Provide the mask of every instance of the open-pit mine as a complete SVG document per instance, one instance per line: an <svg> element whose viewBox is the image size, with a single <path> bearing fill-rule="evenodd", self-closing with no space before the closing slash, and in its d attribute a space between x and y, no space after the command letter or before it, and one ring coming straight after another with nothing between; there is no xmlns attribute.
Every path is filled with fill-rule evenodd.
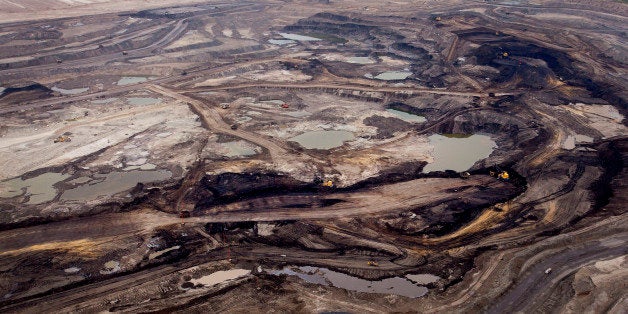
<svg viewBox="0 0 628 314"><path fill-rule="evenodd" d="M155 313L388 313L624 313L628 312L628 225L626 163L628 159L628 44L628 5L626 1L560 0L413 1L313 0L289 1L133 0L0 0L0 313Z"/></svg>

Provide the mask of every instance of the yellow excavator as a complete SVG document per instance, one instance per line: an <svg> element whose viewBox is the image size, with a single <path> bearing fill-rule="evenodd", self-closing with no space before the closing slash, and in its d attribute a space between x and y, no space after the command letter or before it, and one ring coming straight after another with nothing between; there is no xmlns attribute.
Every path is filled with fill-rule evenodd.
<svg viewBox="0 0 628 314"><path fill-rule="evenodd" d="M501 172L497 175L498 179L505 180L509 180L509 173L507 171L503 171Z"/></svg>
<svg viewBox="0 0 628 314"><path fill-rule="evenodd" d="M333 181L331 180L324 180L322 184L323 187L328 187L330 188L334 186Z"/></svg>
<svg viewBox="0 0 628 314"><path fill-rule="evenodd" d="M502 170L499 166L495 166L495 171L491 170L489 171L489 175L505 181L509 180L510 176L508 172L504 170Z"/></svg>

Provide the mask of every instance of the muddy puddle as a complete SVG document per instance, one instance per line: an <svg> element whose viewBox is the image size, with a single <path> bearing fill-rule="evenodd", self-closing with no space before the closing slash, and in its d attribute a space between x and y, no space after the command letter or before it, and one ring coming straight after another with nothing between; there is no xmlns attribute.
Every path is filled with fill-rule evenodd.
<svg viewBox="0 0 628 314"><path fill-rule="evenodd" d="M150 163L144 163L140 165L134 165L128 166L123 169L124 171L135 170L139 169L142 170L153 170L157 168L158 167L154 164Z"/></svg>
<svg viewBox="0 0 628 314"><path fill-rule="evenodd" d="M289 40L300 41L318 41L322 40L322 39L314 37L301 35L297 34L289 33L279 33L282 37Z"/></svg>
<svg viewBox="0 0 628 314"><path fill-rule="evenodd" d="M114 102L119 98L107 98L105 99L101 99L90 101L94 104L106 104Z"/></svg>
<svg viewBox="0 0 628 314"><path fill-rule="evenodd" d="M247 142L243 141L232 141L234 142L221 143L220 145L225 149L224 156L229 157L241 157L252 156L258 154L259 152L258 150Z"/></svg>
<svg viewBox="0 0 628 314"><path fill-rule="evenodd" d="M447 136L435 134L429 137L430 144L434 147L433 154L434 158L434 162L427 164L423 170L424 173L435 171L453 170L456 171L466 171L478 161L487 158L497 146L495 142L487 135L462 135L454 134Z"/></svg>
<svg viewBox="0 0 628 314"><path fill-rule="evenodd" d="M34 205L39 204L53 200L58 192L53 185L69 177L67 174L55 173L45 173L38 176L24 180L20 178L16 178L0 182L0 198L10 198L22 195L31 197L27 203Z"/></svg>
<svg viewBox="0 0 628 314"><path fill-rule="evenodd" d="M51 90L58 92L64 95L74 95L83 93L88 91L90 87L71 89L64 89L56 87L52 87Z"/></svg>
<svg viewBox="0 0 628 314"><path fill-rule="evenodd" d="M374 64L375 62L375 61L368 57L351 57L346 60L347 63L358 64Z"/></svg>
<svg viewBox="0 0 628 314"><path fill-rule="evenodd" d="M92 182L78 186L74 188L65 191L61 196L61 200L79 201L83 201L95 199L104 196L111 196L128 190L134 187L139 183L145 183L159 181L167 179L172 176L171 172L167 170L154 170L150 171L136 170L122 172L113 172L106 174L100 174L94 175Z"/></svg>
<svg viewBox="0 0 628 314"><path fill-rule="evenodd" d="M233 269L225 271L218 271L208 275L202 277L197 279L192 279L191 281L194 285L199 284L206 286L211 286L219 284L225 282L243 277L248 275L252 272L250 270L242 269Z"/></svg>
<svg viewBox="0 0 628 314"><path fill-rule="evenodd" d="M353 133L348 131L332 130L328 131L313 131L307 132L289 139L291 141L297 142L302 146L307 149L329 149L339 147L343 145L347 141L354 139L355 137Z"/></svg>
<svg viewBox="0 0 628 314"><path fill-rule="evenodd" d="M425 285L436 282L437 281L441 279L440 277L435 275L429 274L409 274L405 276L405 277L415 283L421 285Z"/></svg>
<svg viewBox="0 0 628 314"><path fill-rule="evenodd" d="M146 77L133 77L129 76L127 77L123 77L118 80L117 85L121 86L126 85L135 84L145 82L149 79Z"/></svg>
<svg viewBox="0 0 628 314"><path fill-rule="evenodd" d="M156 104L161 102L161 99L157 98L147 97L130 97L128 98L127 99L127 103L131 105L136 105L140 106L145 105L151 105Z"/></svg>
<svg viewBox="0 0 628 314"><path fill-rule="evenodd" d="M287 45L296 43L296 41L295 40L287 39L269 39L268 42L275 45Z"/></svg>
<svg viewBox="0 0 628 314"><path fill-rule="evenodd" d="M270 271L270 274L296 276L309 283L335 287L347 290L360 292L384 294L393 294L413 298L421 297L428 292L427 288L416 284L406 278L396 277L373 281L366 280L324 268L308 266L302 266L300 267L286 267L281 270Z"/></svg>
<svg viewBox="0 0 628 314"><path fill-rule="evenodd" d="M386 109L386 111L393 114L403 121L414 123L418 123L425 122L426 118L422 116L412 114L402 111L394 109Z"/></svg>
<svg viewBox="0 0 628 314"><path fill-rule="evenodd" d="M382 80L403 80L412 75L414 73L407 71L387 71L374 76L375 79Z"/></svg>

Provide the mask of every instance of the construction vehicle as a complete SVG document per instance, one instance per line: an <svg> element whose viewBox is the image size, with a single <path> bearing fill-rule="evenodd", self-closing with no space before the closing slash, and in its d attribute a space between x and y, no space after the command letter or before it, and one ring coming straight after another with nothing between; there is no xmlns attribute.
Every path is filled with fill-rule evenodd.
<svg viewBox="0 0 628 314"><path fill-rule="evenodd" d="M71 140L72 139L68 136L62 135L60 136L55 139L54 138L54 143L66 142L70 142Z"/></svg>
<svg viewBox="0 0 628 314"><path fill-rule="evenodd" d="M503 171L498 174L498 179L505 180L505 181L509 180L509 173L507 171Z"/></svg>
<svg viewBox="0 0 628 314"><path fill-rule="evenodd" d="M438 15L435 19L435 21L440 21L443 19L439 16Z"/></svg>
<svg viewBox="0 0 628 314"><path fill-rule="evenodd" d="M466 179L470 177L472 175L469 172L465 171L466 172L461 172L460 175L461 178Z"/></svg>
<svg viewBox="0 0 628 314"><path fill-rule="evenodd" d="M334 186L334 185L332 180L324 180L322 184L323 187L330 187L330 188Z"/></svg>
<svg viewBox="0 0 628 314"><path fill-rule="evenodd" d="M373 261L368 261L367 264L368 266L377 267L380 265L377 262Z"/></svg>
<svg viewBox="0 0 628 314"><path fill-rule="evenodd" d="M507 52L503 52L502 55L502 57L508 57L509 55L509 53Z"/></svg>
<svg viewBox="0 0 628 314"><path fill-rule="evenodd" d="M285 103L284 102L281 106L281 108L282 108L286 109L290 107L289 104Z"/></svg>
<svg viewBox="0 0 628 314"><path fill-rule="evenodd" d="M500 180L508 181L510 177L509 173L507 171L503 170L498 166L495 166L495 170L490 170L489 173L490 176L498 178Z"/></svg>

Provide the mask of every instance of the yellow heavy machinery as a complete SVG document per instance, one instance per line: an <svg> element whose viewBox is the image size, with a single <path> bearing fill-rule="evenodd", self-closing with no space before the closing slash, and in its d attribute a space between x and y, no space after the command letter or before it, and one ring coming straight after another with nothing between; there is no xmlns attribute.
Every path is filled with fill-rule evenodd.
<svg viewBox="0 0 628 314"><path fill-rule="evenodd" d="M367 264L368 266L377 267L380 265L377 262L373 261L368 261Z"/></svg>
<svg viewBox="0 0 628 314"><path fill-rule="evenodd" d="M63 135L61 136L60 136L55 139L54 138L54 143L66 142L70 142L71 140L72 139L68 136Z"/></svg>
<svg viewBox="0 0 628 314"><path fill-rule="evenodd" d="M504 170L503 171L500 167L496 166L495 169L495 171L491 170L489 171L489 175L497 178L501 180L509 180L510 176L508 172Z"/></svg>
<svg viewBox="0 0 628 314"><path fill-rule="evenodd" d="M509 179L509 173L507 171L503 171L501 172L497 175L498 179L507 180Z"/></svg>
<svg viewBox="0 0 628 314"><path fill-rule="evenodd" d="M324 180L322 184L323 187L330 187L330 188L334 186L334 185L332 180Z"/></svg>

